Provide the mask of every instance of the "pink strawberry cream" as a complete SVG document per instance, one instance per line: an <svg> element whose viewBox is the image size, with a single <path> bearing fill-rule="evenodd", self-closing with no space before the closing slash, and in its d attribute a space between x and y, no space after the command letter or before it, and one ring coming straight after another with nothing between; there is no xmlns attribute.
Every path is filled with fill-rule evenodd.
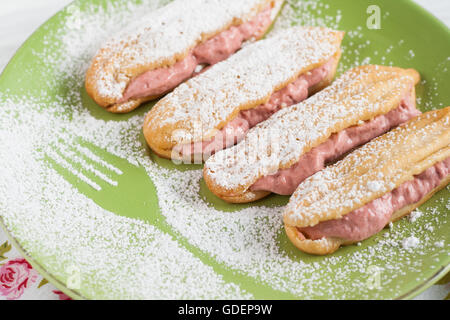
<svg viewBox="0 0 450 320"><path fill-rule="evenodd" d="M348 128L338 133L334 134L325 142L309 151L301 157L299 161L290 168L279 170L276 174L263 177L256 181L250 188L251 191L268 191L282 195L292 195L295 191L300 183L310 176L324 168L327 163L331 163L336 161L348 152L357 147L362 145L420 114L415 105L409 95L401 101L400 106L386 114L378 116L371 120L361 125Z"/></svg>
<svg viewBox="0 0 450 320"><path fill-rule="evenodd" d="M339 219L322 222L315 226L304 228L297 228L300 236L308 239L315 240L334 237L354 242L360 241L368 238L382 230L389 222L395 212L409 205L417 203L441 184L441 182L449 176L450 172L450 157L445 160L428 169L419 175L415 176L413 180L405 182L397 188L381 197L350 213Z"/></svg>
<svg viewBox="0 0 450 320"><path fill-rule="evenodd" d="M334 56L325 64L302 75L296 80L277 92L273 93L268 102L252 109L241 111L237 117L229 123L215 135L213 139L175 147L174 151L185 156L189 156L201 154L205 160L214 153L232 146L243 140L248 131L259 123L265 121L272 115L281 109L298 103L306 99L311 94L310 89L314 86L318 84L328 76L335 62Z"/></svg>
<svg viewBox="0 0 450 320"><path fill-rule="evenodd" d="M190 78L196 74L196 70L199 65L212 65L224 60L240 49L245 41L262 36L271 24L272 22L271 16L273 8L269 7L257 15L254 19L242 24L238 26L233 26L194 48L185 58L172 66L167 68L161 68L149 71L144 73L132 80L126 89L119 103L123 103L131 99L143 98L147 97L158 96L171 90L177 86L182 82Z"/></svg>

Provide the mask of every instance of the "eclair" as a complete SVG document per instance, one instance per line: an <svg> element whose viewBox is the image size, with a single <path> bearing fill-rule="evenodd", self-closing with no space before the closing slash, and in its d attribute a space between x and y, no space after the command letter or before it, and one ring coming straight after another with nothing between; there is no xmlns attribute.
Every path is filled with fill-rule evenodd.
<svg viewBox="0 0 450 320"><path fill-rule="evenodd" d="M206 161L204 169L204 180L211 191L223 200L233 203L245 203L255 201L273 193L284 195L292 195L300 183L329 164L335 162L352 150L362 145L420 114L415 102L415 85L420 81L420 76L416 70L370 65L355 68L345 73L330 86L303 102L289 108L282 109L264 122L259 124L250 131L242 142L232 148L218 152Z"/></svg>
<svg viewBox="0 0 450 320"><path fill-rule="evenodd" d="M409 122L374 140L355 151L337 163L312 176L301 184L291 198L284 212L285 229L288 237L297 248L310 254L323 255L333 253L343 245L347 245L364 240L376 234L390 223L400 219L428 200L438 191L450 183L450 107L447 108L422 114Z"/></svg>
<svg viewBox="0 0 450 320"><path fill-rule="evenodd" d="M147 115L143 129L146 140L151 149L161 157L178 160L202 162L214 153L232 146L242 140L250 129L280 110L291 106L301 101L330 84L334 77L341 54L340 46L345 33L324 28L308 27L293 27L281 31L266 39L250 44L228 59L215 65L203 73L181 85L158 102Z"/></svg>
<svg viewBox="0 0 450 320"><path fill-rule="evenodd" d="M259 39L266 33L274 21L280 10L284 0L228 0L224 1L212 0L175 0L134 22L100 48L87 71L85 85L87 92L98 105L113 113L127 113L137 108L140 104L157 98L169 92L186 80L200 73L203 69L226 59L240 49L245 43Z"/></svg>

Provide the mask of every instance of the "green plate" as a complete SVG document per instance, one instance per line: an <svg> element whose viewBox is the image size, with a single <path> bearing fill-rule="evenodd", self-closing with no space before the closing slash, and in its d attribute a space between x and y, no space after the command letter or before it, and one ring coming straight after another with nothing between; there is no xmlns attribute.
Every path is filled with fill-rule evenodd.
<svg viewBox="0 0 450 320"><path fill-rule="evenodd" d="M101 39L136 17L157 7L156 1L124 1L78 0L58 13L35 32L18 51L0 77L0 158L2 162L0 188L0 214L2 223L14 242L28 259L49 281L74 298L104 299L187 298L334 299L395 299L412 298L443 277L450 269L449 239L450 223L448 216L450 205L449 188L442 190L423 206L413 219L405 219L360 244L346 247L327 257L316 257L301 253L287 240L282 228L281 211L288 197L272 196L253 205L229 205L214 197L207 189L201 178L201 166L176 165L151 153L145 145L140 128L144 117L153 104L148 104L128 115L112 115L96 106L86 93L83 84L85 70ZM380 64L414 68L420 72L423 80L417 88L418 104L422 112L450 105L450 55L450 30L434 17L411 1L328 0L288 1L274 28L298 24L327 26L346 31L339 73L359 64Z"/></svg>

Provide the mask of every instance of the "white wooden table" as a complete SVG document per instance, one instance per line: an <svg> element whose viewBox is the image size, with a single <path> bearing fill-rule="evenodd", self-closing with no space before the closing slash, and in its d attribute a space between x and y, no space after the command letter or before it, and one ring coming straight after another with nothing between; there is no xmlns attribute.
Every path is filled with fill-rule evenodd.
<svg viewBox="0 0 450 320"><path fill-rule="evenodd" d="M73 0L0 0L0 72L18 48L31 34L35 30L44 22L63 7ZM414 0L434 14L450 27L450 0ZM419 296L417 299L443 299L448 293L448 287L434 286ZM46 298L46 295L27 296L27 298ZM6 238L1 229L0 232L0 246L2 240ZM51 289L48 289L50 298L50 293Z"/></svg>

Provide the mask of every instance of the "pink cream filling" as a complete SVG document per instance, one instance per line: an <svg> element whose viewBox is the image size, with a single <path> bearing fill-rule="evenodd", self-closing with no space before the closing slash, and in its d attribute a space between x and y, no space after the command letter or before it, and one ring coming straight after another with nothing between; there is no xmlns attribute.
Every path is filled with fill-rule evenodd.
<svg viewBox="0 0 450 320"><path fill-rule="evenodd" d="M290 168L279 170L276 174L263 177L256 181L250 188L251 191L269 191L277 194L286 195L292 195L302 181L324 168L326 164L334 162L353 149L362 145L420 114L420 111L416 109L415 105L409 94L401 101L400 106L386 114L378 116L371 120L361 125L348 128L338 133L334 134L325 142L309 151L301 157L299 161Z"/></svg>
<svg viewBox="0 0 450 320"><path fill-rule="evenodd" d="M306 99L310 94L310 88L318 84L329 75L336 59L332 57L328 62L320 67L316 68L301 76L296 80L277 92L273 93L268 102L252 109L241 111L237 117L226 125L213 139L175 147L175 151L185 156L190 156L196 154L202 154L206 158L219 151L232 146L243 140L248 131L259 123L264 121L282 108L288 107L298 103Z"/></svg>
<svg viewBox="0 0 450 320"><path fill-rule="evenodd" d="M346 215L340 219L322 222L315 226L304 228L297 228L301 236L313 240L321 239L325 237L329 238L334 237L356 242L366 239L379 232L388 224L392 217L393 213L409 205L417 203L433 190L440 185L443 180L450 174L450 157L445 160L428 169L411 180L404 183L394 190L356 210Z"/></svg>
<svg viewBox="0 0 450 320"><path fill-rule="evenodd" d="M250 21L237 26L233 26L194 48L187 57L168 68L161 68L149 71L144 73L132 80L126 89L119 103L123 103L131 99L142 98L161 95L171 90L184 81L197 74L196 70L199 65L212 65L217 63L226 59L242 47L243 42L251 39L260 37L267 29L272 22L271 15L272 8L270 7L258 14L255 18Z"/></svg>

